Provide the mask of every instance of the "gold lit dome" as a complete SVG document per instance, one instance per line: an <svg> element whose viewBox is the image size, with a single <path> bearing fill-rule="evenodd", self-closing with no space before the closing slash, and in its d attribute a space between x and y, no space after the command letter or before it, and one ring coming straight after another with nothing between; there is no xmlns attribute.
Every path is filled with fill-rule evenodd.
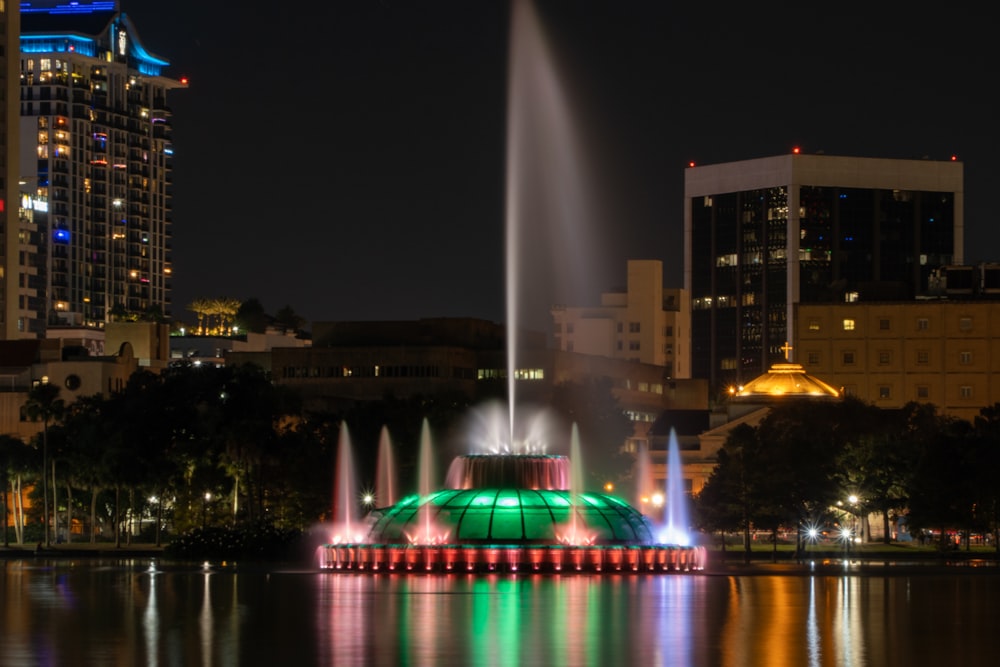
<svg viewBox="0 0 1000 667"><path fill-rule="evenodd" d="M743 386L731 388L730 393L733 399L769 400L784 400L788 398L841 399L841 392L823 381L807 374L801 365L793 363L779 363L771 366L768 372L759 376Z"/></svg>

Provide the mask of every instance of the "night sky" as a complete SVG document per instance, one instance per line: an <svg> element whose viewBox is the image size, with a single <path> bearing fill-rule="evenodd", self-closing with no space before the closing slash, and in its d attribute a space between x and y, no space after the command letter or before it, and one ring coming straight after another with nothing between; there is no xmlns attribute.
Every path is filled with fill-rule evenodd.
<svg viewBox="0 0 1000 667"><path fill-rule="evenodd" d="M271 314L287 304L309 321L410 319L441 316L478 317L504 323L504 200L509 8L502 0L405 0L264 2L124 1L146 48L170 61L169 75L190 77L190 89L174 92L174 318L193 320L186 306L197 297L257 298ZM544 278L530 285L540 305L527 324L547 326L547 304L596 302L600 291L625 284L627 259L663 259L667 285L682 286L683 172L689 161L706 164L803 151L872 157L948 159L955 154L965 164L966 263L1000 260L1000 231L988 198L1000 188L996 88L1000 56L986 17L952 5L894 3L804 4L568 0L538 4L578 122L589 137L585 159L600 179L601 214L584 258L586 296Z"/></svg>

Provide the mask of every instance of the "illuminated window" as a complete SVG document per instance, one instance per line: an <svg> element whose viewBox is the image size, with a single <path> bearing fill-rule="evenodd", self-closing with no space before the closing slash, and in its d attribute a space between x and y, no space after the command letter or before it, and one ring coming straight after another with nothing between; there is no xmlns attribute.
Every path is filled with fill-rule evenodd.
<svg viewBox="0 0 1000 667"><path fill-rule="evenodd" d="M843 331L851 331L855 330L855 319L843 319Z"/></svg>
<svg viewBox="0 0 1000 667"><path fill-rule="evenodd" d="M808 325L808 331L820 331L820 323L819 319L815 318L810 318Z"/></svg>
<svg viewBox="0 0 1000 667"><path fill-rule="evenodd" d="M853 303L858 301L859 297L859 293L855 291L846 292L844 298L846 303Z"/></svg>

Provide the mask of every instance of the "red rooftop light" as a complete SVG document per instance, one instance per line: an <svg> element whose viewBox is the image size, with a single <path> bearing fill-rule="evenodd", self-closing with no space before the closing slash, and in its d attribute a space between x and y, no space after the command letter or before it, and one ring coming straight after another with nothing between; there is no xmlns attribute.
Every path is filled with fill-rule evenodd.
<svg viewBox="0 0 1000 667"><path fill-rule="evenodd" d="M799 147L795 147L792 149L792 153L794 154L798 154L800 153L800 149Z"/></svg>

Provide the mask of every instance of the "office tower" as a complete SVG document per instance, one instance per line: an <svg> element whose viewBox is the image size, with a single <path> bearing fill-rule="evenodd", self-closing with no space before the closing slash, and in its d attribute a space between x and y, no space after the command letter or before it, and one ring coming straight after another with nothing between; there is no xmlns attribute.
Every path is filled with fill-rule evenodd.
<svg viewBox="0 0 1000 667"><path fill-rule="evenodd" d="M690 168L685 173L685 287L692 297L692 373L720 392L729 384L745 382L767 370L771 364L795 356L786 344L794 339L795 304L865 302L912 299L928 291L928 280L939 267L962 263L963 223L963 165L956 161L876 159L792 153L787 155Z"/></svg>
<svg viewBox="0 0 1000 667"><path fill-rule="evenodd" d="M21 3L20 109L21 173L25 194L45 203L45 215L34 216L44 233L39 253L39 315L46 323L100 328L110 320L171 315L171 117L167 93L186 84L162 74L169 63L143 45L132 22L115 2L29 2Z"/></svg>

